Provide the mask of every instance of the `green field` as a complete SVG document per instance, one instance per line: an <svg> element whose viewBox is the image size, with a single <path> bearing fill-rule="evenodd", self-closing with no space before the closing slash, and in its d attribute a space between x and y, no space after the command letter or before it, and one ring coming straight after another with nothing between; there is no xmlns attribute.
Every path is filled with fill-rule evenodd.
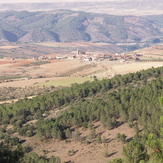
<svg viewBox="0 0 163 163"><path fill-rule="evenodd" d="M95 80L93 78L85 77L65 77L61 78L57 78L54 80L49 81L41 83L39 83L32 86L52 86L56 87L61 86L70 86L75 83L76 83L80 84L85 82L87 81L91 81Z"/></svg>
<svg viewBox="0 0 163 163"><path fill-rule="evenodd" d="M97 74L102 73L107 71L108 70L104 68L96 71L95 70L95 74Z"/></svg>

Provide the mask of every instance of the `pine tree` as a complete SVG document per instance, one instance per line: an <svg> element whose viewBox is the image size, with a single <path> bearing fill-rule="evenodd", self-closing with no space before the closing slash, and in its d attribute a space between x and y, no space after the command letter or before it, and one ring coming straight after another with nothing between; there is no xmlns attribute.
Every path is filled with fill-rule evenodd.
<svg viewBox="0 0 163 163"><path fill-rule="evenodd" d="M148 157L147 152L147 148L146 150L145 146L140 143L137 142L133 140L132 141L128 143L126 147L123 147L123 154L125 157L125 159L126 163L138 163L142 160L146 160Z"/></svg>
<svg viewBox="0 0 163 163"><path fill-rule="evenodd" d="M75 141L79 141L80 139L80 133L78 129L75 129L74 133L73 134L73 138Z"/></svg>

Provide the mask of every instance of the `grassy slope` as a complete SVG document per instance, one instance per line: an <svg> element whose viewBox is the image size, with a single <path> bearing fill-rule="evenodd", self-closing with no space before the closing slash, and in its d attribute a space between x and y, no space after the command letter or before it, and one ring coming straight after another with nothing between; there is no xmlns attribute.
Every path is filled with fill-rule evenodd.
<svg viewBox="0 0 163 163"><path fill-rule="evenodd" d="M34 86L56 86L54 87L63 86L69 86L73 84L73 83L77 83L79 84L83 83L87 81L93 81L93 78L83 77L70 77L66 78L68 77L65 77L61 78L56 78L56 80L49 81L37 84Z"/></svg>

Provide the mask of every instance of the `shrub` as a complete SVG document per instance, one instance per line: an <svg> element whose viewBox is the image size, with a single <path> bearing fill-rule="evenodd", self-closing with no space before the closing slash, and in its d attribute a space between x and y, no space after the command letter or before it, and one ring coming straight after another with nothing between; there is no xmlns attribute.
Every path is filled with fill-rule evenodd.
<svg viewBox="0 0 163 163"><path fill-rule="evenodd" d="M106 157L110 156L109 155L108 149L106 147L103 152L103 156Z"/></svg>
<svg viewBox="0 0 163 163"><path fill-rule="evenodd" d="M27 138L28 137L32 137L34 135L33 130L28 130L26 133Z"/></svg>
<svg viewBox="0 0 163 163"><path fill-rule="evenodd" d="M118 133L117 136L118 141L120 141L124 143L126 142L126 137L128 137L124 134L122 134Z"/></svg>

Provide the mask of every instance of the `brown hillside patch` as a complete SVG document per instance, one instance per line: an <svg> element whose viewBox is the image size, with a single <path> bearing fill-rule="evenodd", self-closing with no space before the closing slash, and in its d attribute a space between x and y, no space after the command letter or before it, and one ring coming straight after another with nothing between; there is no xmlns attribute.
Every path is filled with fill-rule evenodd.
<svg viewBox="0 0 163 163"><path fill-rule="evenodd" d="M61 141L53 140L52 139L40 142L40 141L36 139L36 136L29 138L21 137L21 139L26 141L22 145L25 146L30 145L37 154L44 155L43 150L47 150L47 156L49 157L53 155L57 156L61 158L62 162L70 161L70 160L75 163L104 163L108 161L118 157L122 157L122 146L125 145L121 143L116 140L116 135L119 133L127 135L127 139L132 138L134 134L134 130L131 128L129 128L127 124L123 124L117 128L112 130L107 130L102 127L99 122L97 122L93 124L96 129L96 134L101 133L103 137L104 135L106 138L106 143L104 144L99 144L94 141L90 144L86 144L81 142L76 142L72 140L71 141L70 143L66 143L65 141ZM81 133L80 137L84 137L89 134L90 130L88 129L84 131L80 127L80 133ZM109 157L105 158L102 154L105 148L107 148L109 152ZM67 152L70 150L74 150L75 152L72 156L68 156Z"/></svg>

